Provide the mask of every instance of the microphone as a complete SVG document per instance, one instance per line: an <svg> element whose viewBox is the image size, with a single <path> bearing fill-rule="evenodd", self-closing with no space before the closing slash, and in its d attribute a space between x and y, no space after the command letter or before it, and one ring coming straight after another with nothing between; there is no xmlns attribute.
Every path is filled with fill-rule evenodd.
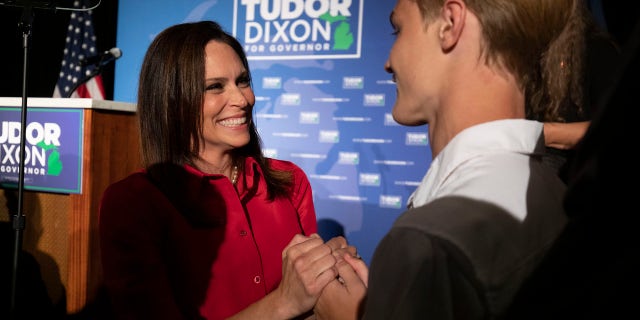
<svg viewBox="0 0 640 320"><path fill-rule="evenodd" d="M101 54L84 58L79 61L80 66L94 65L98 65L98 67L102 67L108 63L121 57L122 52L119 48L115 47L106 51Z"/></svg>

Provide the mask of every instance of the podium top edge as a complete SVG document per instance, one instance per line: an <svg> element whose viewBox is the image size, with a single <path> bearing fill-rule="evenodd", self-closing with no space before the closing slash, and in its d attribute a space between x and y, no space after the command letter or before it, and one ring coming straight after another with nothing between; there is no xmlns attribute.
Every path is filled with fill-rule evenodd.
<svg viewBox="0 0 640 320"><path fill-rule="evenodd" d="M27 107L40 108L71 108L94 109L109 110L131 112L136 112L136 104L131 103L106 100L99 100L88 98L34 98L27 98ZM0 97L0 107L22 107L22 98L18 97Z"/></svg>

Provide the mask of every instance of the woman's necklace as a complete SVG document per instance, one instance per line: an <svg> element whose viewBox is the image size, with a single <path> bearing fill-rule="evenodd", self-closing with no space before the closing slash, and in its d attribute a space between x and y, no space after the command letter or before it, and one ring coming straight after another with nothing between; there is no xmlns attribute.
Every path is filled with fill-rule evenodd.
<svg viewBox="0 0 640 320"><path fill-rule="evenodd" d="M231 180L232 184L235 185L237 181L238 175L238 169L237 165L235 165L232 167Z"/></svg>

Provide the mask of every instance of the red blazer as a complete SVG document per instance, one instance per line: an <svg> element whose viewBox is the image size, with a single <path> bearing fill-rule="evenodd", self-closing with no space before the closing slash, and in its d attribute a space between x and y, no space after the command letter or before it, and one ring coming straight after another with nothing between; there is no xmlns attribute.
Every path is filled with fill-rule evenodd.
<svg viewBox="0 0 640 320"><path fill-rule="evenodd" d="M152 170L134 173L124 179L109 186L103 195L100 208L100 245L105 284L117 319L221 319L235 314L275 289L281 279L282 251L296 233L308 234L317 232L316 218L309 181L303 171L292 162L270 159L273 168L292 172L294 181L289 198L279 198L270 203L266 199L266 184L261 171L254 159L247 159L244 172L240 175L236 191L226 176L204 174L188 166L157 174L155 179Z"/></svg>

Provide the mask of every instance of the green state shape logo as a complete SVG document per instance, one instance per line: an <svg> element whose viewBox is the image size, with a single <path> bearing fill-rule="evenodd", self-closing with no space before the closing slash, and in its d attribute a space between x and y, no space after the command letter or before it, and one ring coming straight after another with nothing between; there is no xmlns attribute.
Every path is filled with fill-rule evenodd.
<svg viewBox="0 0 640 320"><path fill-rule="evenodd" d="M47 158L47 174L49 175L58 176L61 172L63 167L62 163L60 159L60 154L57 147L52 144L47 145L42 141L37 144L37 146L47 151L51 150L51 152Z"/></svg>
<svg viewBox="0 0 640 320"><path fill-rule="evenodd" d="M346 22L347 18L341 15L332 16L327 12L322 15L319 18L326 21L330 23L339 22L339 23L333 34L333 50L348 50L354 42L353 33L351 32L351 28L350 24Z"/></svg>

